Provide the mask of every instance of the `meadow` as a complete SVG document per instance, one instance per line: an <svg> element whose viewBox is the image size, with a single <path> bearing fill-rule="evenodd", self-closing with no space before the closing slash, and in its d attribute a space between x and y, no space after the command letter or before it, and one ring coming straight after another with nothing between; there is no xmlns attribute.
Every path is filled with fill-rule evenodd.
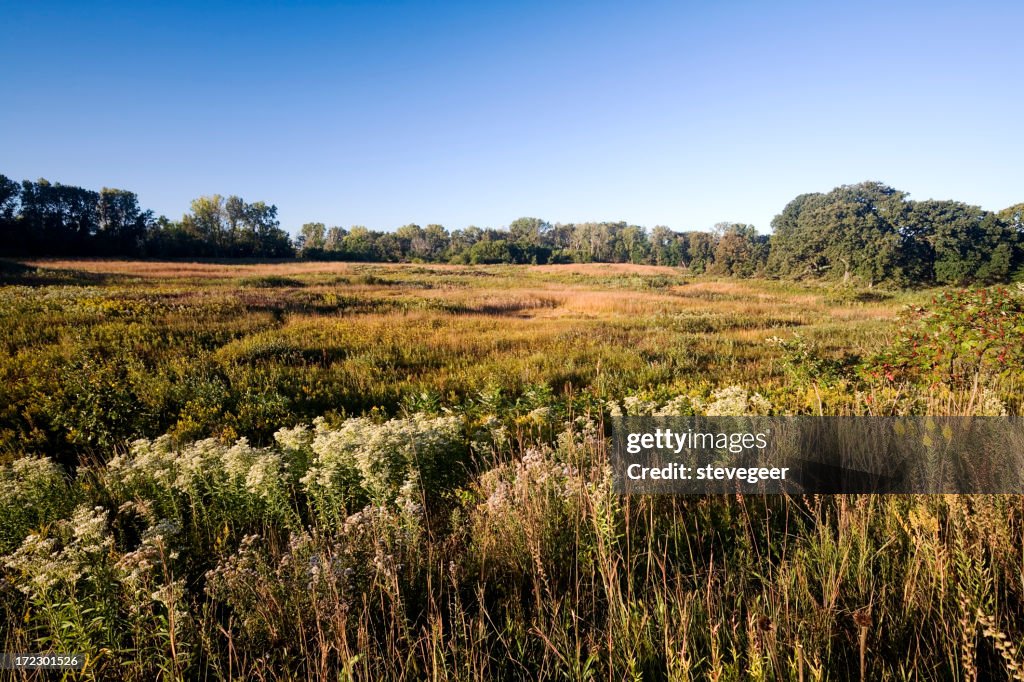
<svg viewBox="0 0 1024 682"><path fill-rule="evenodd" d="M622 497L611 491L604 421L612 414L1020 415L1024 380L1024 294L1017 288L887 290L830 284L688 276L678 268L624 265L479 266L294 262L246 264L53 260L0 262L0 634L3 651L79 652L89 657L83 679L836 680L1024 679L1024 501L1018 496Z"/></svg>

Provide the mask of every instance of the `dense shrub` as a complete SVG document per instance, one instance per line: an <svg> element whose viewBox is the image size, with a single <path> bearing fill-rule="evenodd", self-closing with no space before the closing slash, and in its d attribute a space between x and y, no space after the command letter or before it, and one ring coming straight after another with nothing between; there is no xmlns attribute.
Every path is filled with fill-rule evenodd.
<svg viewBox="0 0 1024 682"><path fill-rule="evenodd" d="M883 377L890 381L907 380L958 386L987 381L1024 367L1024 296L1004 287L953 291L947 290L933 297L929 305L913 307L904 315L896 341L872 359L868 371L874 378Z"/></svg>

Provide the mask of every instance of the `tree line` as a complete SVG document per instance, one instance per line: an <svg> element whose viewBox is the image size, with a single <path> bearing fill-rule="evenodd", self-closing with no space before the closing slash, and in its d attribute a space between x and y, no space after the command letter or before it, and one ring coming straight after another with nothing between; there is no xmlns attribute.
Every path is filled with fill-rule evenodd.
<svg viewBox="0 0 1024 682"><path fill-rule="evenodd" d="M0 174L0 252L12 255L71 256L275 258L294 257L295 253L290 237L279 225L276 206L260 202L248 203L239 197L214 195L196 199L180 221L172 221L163 216L155 219L152 211L142 209L135 193L126 190L105 188L98 191L42 180L18 183Z"/></svg>
<svg viewBox="0 0 1024 682"><path fill-rule="evenodd" d="M104 256L167 258L298 258L380 262L439 262L463 264L608 262L663 265L686 268L690 272L742 277L759 276L836 279L873 285L952 284L1005 281L1024 272L1024 203L994 213L957 201L912 201L905 193L875 181L841 186L829 192L796 196L772 221L772 236L759 234L751 224L720 223L711 230L675 231L661 225L650 229L625 222L552 223L536 218L519 218L504 229L470 227L448 231L444 226L408 224L389 232L308 222L294 239L281 228L275 205L216 195L197 198L178 222L142 209L134 192L103 187L99 192L42 180L17 183L0 174L0 252L17 255Z"/></svg>

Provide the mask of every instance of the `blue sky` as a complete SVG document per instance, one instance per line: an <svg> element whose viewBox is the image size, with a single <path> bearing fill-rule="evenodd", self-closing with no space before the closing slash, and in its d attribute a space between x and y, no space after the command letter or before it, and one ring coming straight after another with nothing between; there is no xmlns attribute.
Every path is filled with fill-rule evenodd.
<svg viewBox="0 0 1024 682"><path fill-rule="evenodd" d="M389 229L408 222L500 226L524 214L556 221L615 220L700 230L720 221L749 222L767 233L771 218L795 195L868 179L883 180L920 198L954 198L995 210L1024 200L1024 43L1022 2L518 2L184 3L0 3L0 172L16 179L41 177L90 187L113 186L135 190L145 206L177 219L197 195L220 193L276 203L286 229L311 221Z"/></svg>

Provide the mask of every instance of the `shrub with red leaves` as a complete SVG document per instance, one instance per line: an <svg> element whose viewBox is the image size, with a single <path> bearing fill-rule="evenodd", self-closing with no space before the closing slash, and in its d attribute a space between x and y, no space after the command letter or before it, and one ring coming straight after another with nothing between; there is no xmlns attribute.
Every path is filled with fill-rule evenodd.
<svg viewBox="0 0 1024 682"><path fill-rule="evenodd" d="M977 378L999 376L1009 372L1024 372L1024 297L1004 286L978 289L951 290L934 297L929 305L911 308L903 315L897 339L887 348L868 360L863 369L866 378L877 381L900 382L905 381L947 385L951 387L969 385Z"/></svg>

